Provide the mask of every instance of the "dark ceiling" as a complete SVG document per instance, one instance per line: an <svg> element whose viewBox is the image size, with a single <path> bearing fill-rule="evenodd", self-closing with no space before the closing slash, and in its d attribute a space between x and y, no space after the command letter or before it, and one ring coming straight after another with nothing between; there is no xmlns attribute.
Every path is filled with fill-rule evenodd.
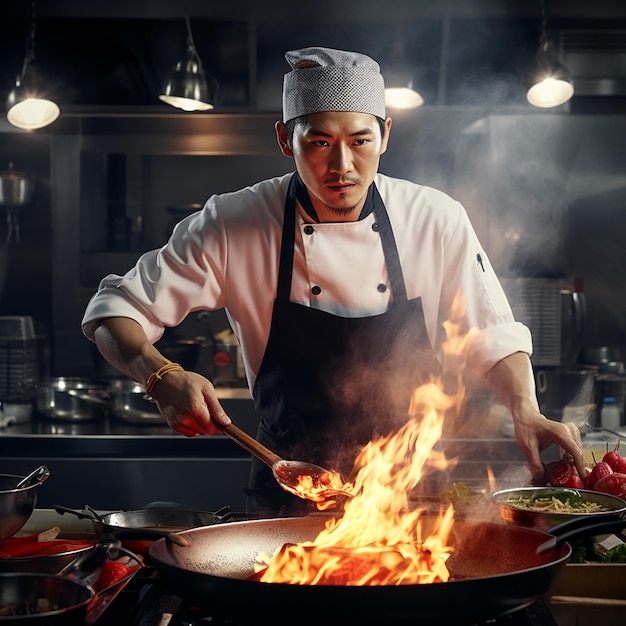
<svg viewBox="0 0 626 626"><path fill-rule="evenodd" d="M64 109L153 107L161 111L175 111L157 99L170 67L185 57L186 41L185 15L189 17L196 46L207 71L216 78L219 88L216 111L272 111L280 109L281 77L288 68L284 58L284 50L313 44L364 51L378 60L388 79L403 62L411 66L427 105L524 105L524 78L536 50L541 24L541 0L391 0L372 2L368 0L266 1L203 2L199 1L38 0L35 4L36 60ZM594 97L621 103L626 94L626 0L553 0L547 4L547 31L562 47L566 62L574 75L577 98ZM33 5L30 0L5 0L0 30L0 97L5 98L20 70L30 29Z"/></svg>

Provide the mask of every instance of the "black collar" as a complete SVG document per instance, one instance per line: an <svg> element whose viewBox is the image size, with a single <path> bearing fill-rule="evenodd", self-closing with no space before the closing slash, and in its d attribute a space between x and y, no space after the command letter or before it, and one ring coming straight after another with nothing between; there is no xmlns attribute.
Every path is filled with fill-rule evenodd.
<svg viewBox="0 0 626 626"><path fill-rule="evenodd" d="M298 173L296 172L297 179L296 198L311 219L318 223L320 221L311 200L308 192ZM373 194L374 184L372 183L369 188L364 205L360 214L358 220L362 220L372 213L374 207Z"/></svg>

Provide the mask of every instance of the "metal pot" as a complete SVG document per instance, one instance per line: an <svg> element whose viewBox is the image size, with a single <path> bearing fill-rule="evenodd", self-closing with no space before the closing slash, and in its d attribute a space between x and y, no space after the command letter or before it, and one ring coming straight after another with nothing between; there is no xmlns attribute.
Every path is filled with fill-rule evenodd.
<svg viewBox="0 0 626 626"><path fill-rule="evenodd" d="M593 416L596 409L596 384L597 370L592 368L583 369L539 369L536 373L536 382L537 396L541 412L549 419L561 422L571 422L580 428Z"/></svg>
<svg viewBox="0 0 626 626"><path fill-rule="evenodd" d="M155 402L146 392L144 386L131 380L124 379L111 381L109 388L109 409L112 415L124 421L132 423L145 423L167 425L159 412Z"/></svg>
<svg viewBox="0 0 626 626"><path fill-rule="evenodd" d="M271 555L286 543L312 541L324 527L327 519L323 514L305 517L236 522L179 532L189 543L189 547L180 547L164 539L154 542L148 553L162 579L173 592L195 605L212 611L213 615L245 619L245 623L256 624L271 616L272 624L318 624L322 610L325 623L404 623L438 624L470 623L492 618L531 604L546 593L556 575L571 555L571 545L564 543L543 554L536 554L536 549L553 535L531 529L481 521L456 520L451 537L454 550L447 563L453 577L450 582L416 585L378 586L328 586L265 583L252 580L255 560L260 553Z"/></svg>
<svg viewBox="0 0 626 626"><path fill-rule="evenodd" d="M30 203L33 198L36 186L35 176L26 173L15 171L11 162L8 170L0 171L0 205L11 207L19 207Z"/></svg>
<svg viewBox="0 0 626 626"><path fill-rule="evenodd" d="M108 401L108 390L107 385L93 382L85 378L57 377L43 380L36 385L36 409L44 417L57 420L72 421L87 421L102 418L106 412Z"/></svg>

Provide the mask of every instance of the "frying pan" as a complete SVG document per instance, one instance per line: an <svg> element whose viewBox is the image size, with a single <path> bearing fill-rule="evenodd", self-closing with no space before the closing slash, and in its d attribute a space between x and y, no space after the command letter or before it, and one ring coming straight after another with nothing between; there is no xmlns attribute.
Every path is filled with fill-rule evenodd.
<svg viewBox="0 0 626 626"><path fill-rule="evenodd" d="M210 611L216 616L245 619L247 624L306 624L323 623L380 623L465 624L496 617L525 607L537 601L549 588L560 568L565 565L571 553L571 545L563 543L538 556L535 549L553 536L537 530L500 523L464 520L456 520L450 540L455 549L447 563L452 576L449 582L418 585L376 586L327 586L266 583L245 579L253 573L254 560L260 553L271 554L284 544L313 540L324 527L327 516L314 514L309 516L236 522L188 530L181 533L189 542L189 547L180 547L164 539L154 541L149 552L151 561L168 587L186 601Z"/></svg>
<svg viewBox="0 0 626 626"><path fill-rule="evenodd" d="M155 535L153 531L157 531L159 536L172 532L216 524L220 521L221 510L213 513L206 511L196 511L189 509L156 508L152 509L139 509L100 514L88 505L81 511L54 504L54 510L59 514L69 513L81 519L91 520L96 535L100 538L113 534L117 537L131 537L135 539L154 539Z"/></svg>
<svg viewBox="0 0 626 626"><path fill-rule="evenodd" d="M149 542L172 533L196 527L208 526L219 522L226 509L213 512L198 511L185 509L163 508L152 508L112 512L101 515L88 505L82 510L76 510L60 505L53 505L54 510L61 515L67 513L74 515L80 519L90 519L98 538L113 536L123 541L127 548L131 548L128 541L142 542ZM136 542L132 549L139 551L144 551Z"/></svg>

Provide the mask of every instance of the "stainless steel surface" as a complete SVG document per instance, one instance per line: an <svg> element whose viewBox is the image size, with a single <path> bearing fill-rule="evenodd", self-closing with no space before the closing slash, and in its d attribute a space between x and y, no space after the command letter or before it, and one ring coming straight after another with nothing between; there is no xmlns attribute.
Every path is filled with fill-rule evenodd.
<svg viewBox="0 0 626 626"><path fill-rule="evenodd" d="M131 423L150 423L165 424L164 420L159 412L155 402L146 392L144 386L131 380L116 380L110 382L109 389L109 410L115 417L123 421Z"/></svg>
<svg viewBox="0 0 626 626"><path fill-rule="evenodd" d="M620 431L610 429L600 426L595 426L587 422L584 426L592 432L586 433L582 444L601 441L604 442L626 441L626 427Z"/></svg>
<svg viewBox="0 0 626 626"><path fill-rule="evenodd" d="M107 386L84 378L64 377L58 377L40 381L36 386L36 410L43 416L49 419L71 421L80 421L100 419L104 416L107 406L106 400ZM73 392L78 392L75 396Z"/></svg>

